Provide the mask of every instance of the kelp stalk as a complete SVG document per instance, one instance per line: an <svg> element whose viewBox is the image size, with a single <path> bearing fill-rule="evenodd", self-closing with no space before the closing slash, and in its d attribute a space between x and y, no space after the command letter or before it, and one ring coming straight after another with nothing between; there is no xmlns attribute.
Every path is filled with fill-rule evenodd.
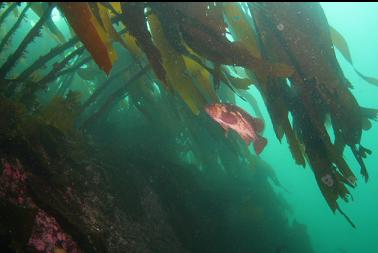
<svg viewBox="0 0 378 253"><path fill-rule="evenodd" d="M108 87L108 84L119 77L123 75L129 69L136 63L134 62L123 68L116 73L110 76L110 78L106 80L102 83L98 85L98 87L95 91L87 100L82 106L82 110L86 110L84 109L86 108L94 102L105 88Z"/></svg>
<svg viewBox="0 0 378 253"><path fill-rule="evenodd" d="M67 42L61 45L59 45L52 49L46 54L42 56L20 74L17 78L18 81L24 81L30 78L30 75L43 66L50 60L56 56L62 53L74 45L79 41L78 37L73 37Z"/></svg>
<svg viewBox="0 0 378 253"><path fill-rule="evenodd" d="M61 83L59 88L57 92L56 91L56 96L60 96L60 97L64 96L64 95L74 79L75 75L75 73L71 73L71 74L65 76L65 77Z"/></svg>
<svg viewBox="0 0 378 253"><path fill-rule="evenodd" d="M31 3L28 3L22 11L20 15L15 23L12 27L2 39L0 43L0 52L2 52L4 48L8 43L12 36L20 26L21 23L30 7L31 7ZM16 5L15 3L14 5Z"/></svg>
<svg viewBox="0 0 378 253"><path fill-rule="evenodd" d="M7 16L16 8L17 8L17 3L12 3L4 12L0 17L0 26L1 26Z"/></svg>
<svg viewBox="0 0 378 253"><path fill-rule="evenodd" d="M53 64L53 68L46 76L42 78L39 82L41 85L46 84L51 81L55 79L60 70L62 70L72 59L78 55L81 55L84 51L85 47L83 46L80 47L73 51L66 57L61 61L57 63Z"/></svg>
<svg viewBox="0 0 378 253"><path fill-rule="evenodd" d="M89 56L83 59L73 66L65 69L57 73L50 79L46 80L42 83L40 84L47 84L47 83L52 81L59 77L67 74L72 73L78 70L82 65L86 64L92 60L94 60Z"/></svg>
<svg viewBox="0 0 378 253"><path fill-rule="evenodd" d="M17 61L22 55L22 54L26 48L32 41L36 36L38 36L43 25L50 16L52 10L54 6L53 4L50 4L48 8L44 14L26 36L16 50L12 55L8 57L7 61L1 66L0 71L0 79L4 79L5 77L8 73L15 65Z"/></svg>
<svg viewBox="0 0 378 253"><path fill-rule="evenodd" d="M64 76L58 85L59 88L57 90L55 94L55 96L59 97L63 97L69 87L71 86L72 82L74 79L76 72L72 72ZM75 59L72 65L74 67L81 61L85 54L82 54Z"/></svg>
<svg viewBox="0 0 378 253"><path fill-rule="evenodd" d="M126 93L130 86L134 83L141 77L149 71L152 65L148 65L144 67L137 73L128 80L127 80L123 86L112 93L107 99L102 106L83 123L80 128L82 129L86 129L87 128L92 124L113 105L116 101L116 99L120 97Z"/></svg>

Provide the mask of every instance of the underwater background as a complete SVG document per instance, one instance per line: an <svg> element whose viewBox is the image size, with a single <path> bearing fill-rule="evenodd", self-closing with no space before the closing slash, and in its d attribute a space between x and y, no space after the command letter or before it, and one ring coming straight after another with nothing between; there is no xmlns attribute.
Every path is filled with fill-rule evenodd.
<svg viewBox="0 0 378 253"><path fill-rule="evenodd" d="M354 200L347 203L339 200L338 204L357 227L352 227L339 212L333 213L321 193L309 164L304 168L295 163L285 138L280 143L276 137L270 117L261 94L252 84L247 91L254 96L265 120L265 129L262 135L268 140L268 144L259 156L272 167L281 185L275 183L273 178L263 176L261 180L245 171L249 168L233 156L234 148L239 150L240 138L233 132L226 137L236 142L218 141L224 134L201 113L196 119L184 104L167 98L166 102L151 101L131 88L125 97L98 119L90 116L97 109L89 108L77 122L62 126L52 124L54 116L60 114L59 100L52 99L54 93L67 96L69 89L61 91L61 86L56 85L43 92L36 94L42 105L55 101L57 106L42 112L42 118L78 142L78 152L72 155L77 161L87 156L80 152L87 149L70 129L84 123L89 141L96 148L89 166L83 166L83 173L88 173L88 183L82 174L66 174L80 182L85 182L114 194L109 200L101 191L98 200L93 192L84 198L93 198L88 205L97 208L82 207L90 221L78 222L81 232L103 240L115 249L102 250L102 246L96 245L97 252L245 252L289 253L306 252L323 253L378 253L378 201L376 197L378 193L378 126L373 122L371 130L363 132L361 143L374 152L364 160L369 171L369 182L365 183L359 172L354 170L357 177L357 187L350 192ZM342 34L348 44L355 68L368 76L377 77L378 56L377 45L378 3L321 3L329 24ZM378 88L370 84L357 75L352 65L335 48L337 59L345 75L353 86L352 93L362 107L378 108ZM41 37L37 38L27 49L27 54L10 73L9 77L16 76L43 54L58 44L44 30ZM57 208L46 208L48 213L70 213L61 206L62 201L50 196L43 200L44 194L50 187L60 193L59 187L70 181L53 168L51 172L54 178L46 189L34 189L37 206L48 206L45 202L53 201ZM188 145L188 149L194 148L207 154L199 160L195 152L177 156L177 128L184 127L186 123L201 134L193 137L202 147ZM28 32L38 22L38 15L30 13L26 22L14 35L6 53L0 55L0 60L2 64ZM81 92L88 99L105 79L105 75L98 74L101 70L96 67L96 78L72 84L70 89ZM114 47L120 60L115 61L110 77L134 60L120 44ZM51 16L55 24L67 39L73 35L62 15L57 9L53 9ZM226 176L213 170L218 166L209 155L211 148L224 155L222 167L236 169ZM87 252L95 244L67 225L61 225L69 230ZM71 152L57 147L53 154L60 165L70 158ZM344 158L351 168L360 168L350 149L345 149ZM257 115L250 105L235 95L235 103L253 116ZM95 234L93 228L84 229L88 224L109 227L105 236ZM264 207L256 208L247 193L256 191ZM1 26L3 36L17 19L10 15ZM106 220L113 210L117 219L114 232ZM92 106L98 106L114 93L109 89ZM138 224L128 230L120 225L129 218ZM3 145L0 150L1 158L13 156ZM125 244L121 233L131 233L134 239ZM127 73L124 77L117 79L114 86L118 88L131 74ZM184 114L184 123L176 123L177 112ZM155 83L154 90L156 96L170 97L163 92L159 93ZM132 247L140 242L147 241L148 247ZM112 209L113 205L118 205L127 215L123 217L118 209ZM56 218L63 224L75 223L68 219ZM298 236L294 233L290 234L293 224L297 224ZM94 168L103 166L95 158L112 165L105 165L98 171ZM205 171L206 163L210 169L204 176L196 170ZM259 237L268 239L261 241L261 249L273 251L259 251ZM208 126L215 135L210 134L200 126ZM149 105L151 109L145 111L137 106ZM67 252L81 252L68 249L72 246L63 245ZM36 252L54 252L40 246L44 249ZM185 147L186 140L182 140L179 147ZM59 146L59 141L46 144ZM275 230L275 222L283 225ZM93 62L85 66L89 68L95 66ZM249 148L251 154L255 152L251 144ZM77 210L84 203L78 201ZM97 214L98 205L103 213ZM71 114L65 115L61 117L71 118ZM264 210L271 205L273 210ZM249 224L258 224L257 229ZM284 207L276 207L280 202ZM174 235L167 239L164 235ZM77 75L73 80L81 79ZM22 3L20 11L26 4ZM3 231L0 225L0 236ZM151 74L145 79L150 80ZM145 233L146 237L138 236Z"/></svg>

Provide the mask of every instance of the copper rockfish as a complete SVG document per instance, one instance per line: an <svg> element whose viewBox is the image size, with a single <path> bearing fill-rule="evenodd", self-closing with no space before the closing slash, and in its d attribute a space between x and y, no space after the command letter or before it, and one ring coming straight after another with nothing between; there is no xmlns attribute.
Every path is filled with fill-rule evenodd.
<svg viewBox="0 0 378 253"><path fill-rule="evenodd" d="M222 126L222 127L227 133L230 128L237 132L246 143L248 146L252 140L256 154L260 154L266 145L267 143L267 139L259 135L262 131L264 127L264 123L261 119L255 118L250 115L242 109L236 105L225 103L215 103L206 107L205 110L210 117Z"/></svg>

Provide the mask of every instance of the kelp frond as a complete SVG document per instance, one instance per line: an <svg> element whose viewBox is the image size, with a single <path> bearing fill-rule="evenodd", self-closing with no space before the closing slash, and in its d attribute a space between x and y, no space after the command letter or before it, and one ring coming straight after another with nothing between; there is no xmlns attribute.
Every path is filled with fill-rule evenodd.
<svg viewBox="0 0 378 253"><path fill-rule="evenodd" d="M26 12L30 9L31 5L31 3L28 3L22 11L16 22L6 34L2 39L0 43L0 52L2 52L3 51L5 46L10 42L11 38L15 33L17 31L26 15Z"/></svg>
<svg viewBox="0 0 378 253"><path fill-rule="evenodd" d="M148 72L152 66L148 65L146 66L145 66L128 80L120 88L113 92L94 114L93 114L87 119L83 122L80 128L82 129L86 129L89 127L103 114L120 98L125 95L126 92L130 89L132 85L136 85L134 84L138 82L136 81Z"/></svg>
<svg viewBox="0 0 378 253"><path fill-rule="evenodd" d="M17 3L12 3L10 4L9 4L7 9L1 14L0 19L0 26L3 25L4 20L5 20L10 13L16 8L17 8L18 3L17 5Z"/></svg>
<svg viewBox="0 0 378 253"><path fill-rule="evenodd" d="M79 40L78 37L74 37L65 43L61 45L59 45L52 49L46 54L37 59L34 63L23 71L17 78L18 81L24 81L28 79L33 72L46 65L47 62L63 52L68 49L75 45Z"/></svg>
<svg viewBox="0 0 378 253"><path fill-rule="evenodd" d="M10 55L6 61L0 68L0 79L4 79L8 73L15 65L17 61L22 55L27 46L31 43L36 36L38 36L43 25L50 16L52 10L54 6L53 4L50 4L44 14L34 26L28 33L17 48L14 53Z"/></svg>
<svg viewBox="0 0 378 253"><path fill-rule="evenodd" d="M95 91L88 99L88 100L83 103L81 112L82 111L83 111L95 101L101 93L113 80L117 79L122 76L125 76L125 72L129 70L135 64L133 61L131 64L121 69L117 72L115 73L109 78L102 83L98 85L98 87Z"/></svg>
<svg viewBox="0 0 378 253"><path fill-rule="evenodd" d="M67 66L67 64L77 56L81 55L84 52L85 48L86 47L82 46L74 50L69 54L61 61L53 64L53 68L49 73L39 80L39 83L42 85L46 84L57 77L57 73Z"/></svg>

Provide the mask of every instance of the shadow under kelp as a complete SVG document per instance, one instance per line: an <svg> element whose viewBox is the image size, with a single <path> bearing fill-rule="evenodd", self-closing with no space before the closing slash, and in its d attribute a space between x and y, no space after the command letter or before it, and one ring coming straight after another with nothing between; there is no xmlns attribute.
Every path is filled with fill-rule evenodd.
<svg viewBox="0 0 378 253"><path fill-rule="evenodd" d="M204 152L200 163L193 159L180 156L178 140L174 134L167 134L163 126L153 119L145 120L134 110L119 112L114 108L107 119L98 123L90 132L94 142L99 143L104 157L114 162L110 185L121 208L135 219L142 221L148 213L144 210L141 199L146 183L150 187L152 192L157 195L166 213L166 218L173 228L175 235L186 249L191 252L313 252L305 226L297 223L290 224L287 216L288 204L273 189L268 180L269 177L265 163L257 162L259 158L251 155L257 166L252 166L238 155L239 150L234 148L227 142L240 141L236 135L230 134L226 139L218 128L213 129L209 120L201 116L188 121L188 128L196 127L197 140L202 149L210 149ZM164 116L155 111L156 119L173 116L171 107ZM181 115L190 118L191 113L184 110ZM207 153L216 153L217 155L210 156L206 159ZM218 153L222 160L217 158Z"/></svg>

